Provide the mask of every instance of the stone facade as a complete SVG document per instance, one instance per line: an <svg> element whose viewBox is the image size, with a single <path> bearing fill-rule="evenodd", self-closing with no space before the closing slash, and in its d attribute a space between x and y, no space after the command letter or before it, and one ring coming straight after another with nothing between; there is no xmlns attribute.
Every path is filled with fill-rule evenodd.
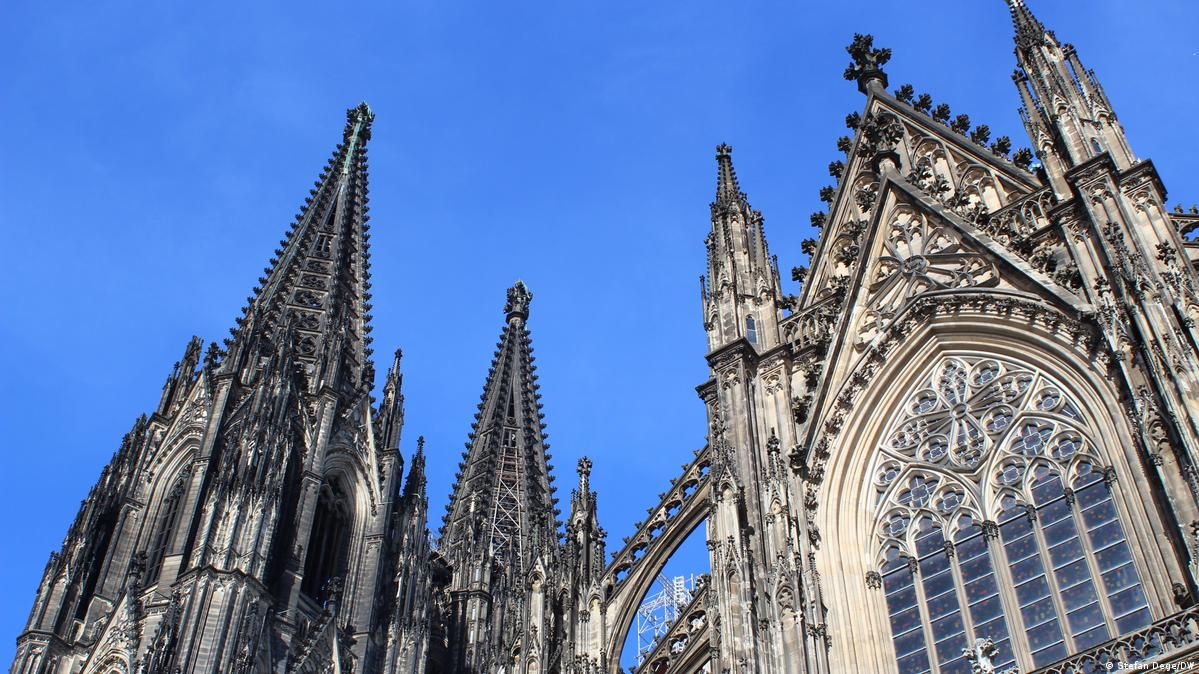
<svg viewBox="0 0 1199 674"><path fill-rule="evenodd" d="M1170 212L1152 162L1136 159L1095 74L1018 0L1008 0L1016 35L1016 82L1033 151L1020 151L903 87L888 92L888 51L857 35L845 75L866 97L830 171L839 183L822 191L829 211L812 216L821 236L803 244L812 266L791 271L802 293L785 295L762 221L738 183L729 146L717 147L717 180L702 297L711 379L697 388L709 416L709 439L622 547L609 556L584 458L565 522L556 510L528 325L532 294L521 282L509 289L500 339L436 546L429 535L422 441L404 473L401 357L397 350L377 404L373 401L365 151L374 114L364 105L349 111L344 137L223 347L193 339L167 380L158 409L135 423L46 568L11 671L17 673L301 672L615 674L639 602L687 535L707 521L711 574L638 672L1099 672L1132 662L1188 662L1199 649L1196 554L1199 550L1199 327L1199 245L1187 240L1199 216Z"/></svg>

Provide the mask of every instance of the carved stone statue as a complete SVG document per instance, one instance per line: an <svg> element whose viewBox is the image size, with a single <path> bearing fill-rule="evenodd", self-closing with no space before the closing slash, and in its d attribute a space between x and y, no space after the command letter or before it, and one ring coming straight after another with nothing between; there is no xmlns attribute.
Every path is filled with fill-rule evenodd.
<svg viewBox="0 0 1199 674"><path fill-rule="evenodd" d="M978 638L972 647L963 649L963 654L971 664L973 674L1019 674L1015 667L999 672L996 667L995 661L998 655L998 650L991 638Z"/></svg>

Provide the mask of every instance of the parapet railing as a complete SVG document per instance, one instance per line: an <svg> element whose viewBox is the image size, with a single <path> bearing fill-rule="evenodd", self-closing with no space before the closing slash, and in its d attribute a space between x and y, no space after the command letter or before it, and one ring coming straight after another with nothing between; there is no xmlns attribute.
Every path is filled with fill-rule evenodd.
<svg viewBox="0 0 1199 674"><path fill-rule="evenodd" d="M1166 669L1159 667L1155 670L1152 664L1184 663L1199 664L1199 606L1193 606L1135 632L1122 636L1037 670L1035 674L1104 674L1115 671L1190 671L1187 669Z"/></svg>

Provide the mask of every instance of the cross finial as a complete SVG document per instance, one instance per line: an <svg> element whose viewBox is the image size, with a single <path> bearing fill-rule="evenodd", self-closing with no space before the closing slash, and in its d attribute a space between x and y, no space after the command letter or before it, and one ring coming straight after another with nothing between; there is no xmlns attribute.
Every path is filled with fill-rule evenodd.
<svg viewBox="0 0 1199 674"><path fill-rule="evenodd" d="M516 318L527 320L529 308L533 295L522 281L518 280L507 292L507 300L504 311L509 322Z"/></svg>
<svg viewBox="0 0 1199 674"><path fill-rule="evenodd" d="M881 87L885 89L887 85L887 77L881 68L889 61L892 51L888 48L875 48L873 44L873 36L869 34L855 34L852 42L846 49L852 60L843 73L845 79L851 81L857 81L860 92L866 93L874 82L881 83Z"/></svg>
<svg viewBox="0 0 1199 674"><path fill-rule="evenodd" d="M577 470L579 477L579 492L586 494L589 490L589 478L592 466L592 462L587 456L583 456L578 461L577 466Z"/></svg>

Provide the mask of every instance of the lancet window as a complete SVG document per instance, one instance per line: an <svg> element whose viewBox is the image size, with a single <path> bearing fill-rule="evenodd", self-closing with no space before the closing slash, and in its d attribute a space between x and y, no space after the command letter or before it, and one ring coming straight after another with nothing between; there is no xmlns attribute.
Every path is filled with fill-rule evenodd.
<svg viewBox="0 0 1199 674"><path fill-rule="evenodd" d="M348 533L352 525L348 500L339 480L331 478L322 488L316 507L310 536L301 590L311 598L325 598L327 581L343 575L347 554Z"/></svg>
<svg viewBox="0 0 1199 674"><path fill-rule="evenodd" d="M927 370L896 412L878 448L874 474L880 571L900 673L971 673L971 665L962 652L979 638L991 638L998 648L998 670L1018 665L1040 667L1150 623L1150 612L1113 495L1115 471L1103 460L1104 453L1079 403L1049 373L1009 359L949 355Z"/></svg>
<svg viewBox="0 0 1199 674"><path fill-rule="evenodd" d="M161 572L165 556L179 523L183 498L185 491L185 481L181 478L171 489L161 507L159 511L156 529L150 547L147 552L146 578L148 583L156 582Z"/></svg>

